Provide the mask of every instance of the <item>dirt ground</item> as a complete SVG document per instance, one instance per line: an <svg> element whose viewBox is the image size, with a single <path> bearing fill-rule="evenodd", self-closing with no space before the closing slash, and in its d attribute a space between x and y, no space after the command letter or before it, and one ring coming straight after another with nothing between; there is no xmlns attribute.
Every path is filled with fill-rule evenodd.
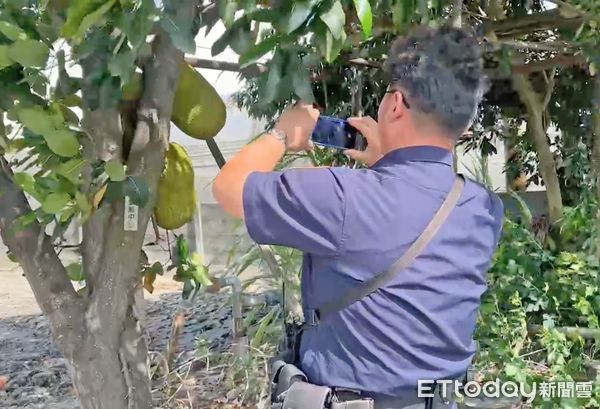
<svg viewBox="0 0 600 409"><path fill-rule="evenodd" d="M0 257L0 409L80 409L73 390L66 362L54 346L47 321L42 315L27 281L19 267L4 256ZM145 318L150 356L158 357L165 352L172 328L172 321L178 312L185 311L185 326L179 340L177 363L196 362L197 346L200 338L211 351L227 351L231 348L232 320L232 307L229 292L223 291L219 294L200 294L194 304L182 309L181 298L182 284L172 280L171 275L157 276L152 294L144 293L146 312ZM211 374L212 379L216 379L213 391L206 391L206 381L196 383L205 385L195 393L204 399L212 393L216 400L222 392L221 373ZM259 270L249 270L248 277L259 274ZM194 404L194 408L213 407ZM258 312L257 317L261 317L264 313ZM189 369L186 373L191 376Z"/></svg>
<svg viewBox="0 0 600 409"><path fill-rule="evenodd" d="M36 302L30 287L19 266L13 263L6 258L0 257L0 319L27 315L40 314L40 310ZM182 288L182 284L172 280L171 276L158 276L154 284L155 291L153 294L145 293L145 299L152 301L159 299L160 295L167 293L180 292ZM0 334L0 339L2 338L2 334Z"/></svg>

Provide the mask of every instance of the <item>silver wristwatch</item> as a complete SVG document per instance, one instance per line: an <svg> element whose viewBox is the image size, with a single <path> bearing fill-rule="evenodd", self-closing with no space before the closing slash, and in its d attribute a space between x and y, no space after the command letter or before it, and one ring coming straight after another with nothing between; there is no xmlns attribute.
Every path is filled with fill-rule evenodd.
<svg viewBox="0 0 600 409"><path fill-rule="evenodd" d="M274 128L269 133L274 136L284 144L286 150L287 152L288 146L288 139L287 135L284 131L280 129Z"/></svg>

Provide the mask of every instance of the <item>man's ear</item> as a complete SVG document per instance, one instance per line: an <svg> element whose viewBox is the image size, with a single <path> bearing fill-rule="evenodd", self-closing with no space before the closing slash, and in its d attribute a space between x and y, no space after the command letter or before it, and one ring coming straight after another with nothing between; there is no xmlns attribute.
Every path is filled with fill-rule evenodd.
<svg viewBox="0 0 600 409"><path fill-rule="evenodd" d="M393 108L391 113L393 119L399 119L404 116L406 115L406 111L407 109L406 105L404 101L404 96L402 92L396 92L393 94L394 100Z"/></svg>

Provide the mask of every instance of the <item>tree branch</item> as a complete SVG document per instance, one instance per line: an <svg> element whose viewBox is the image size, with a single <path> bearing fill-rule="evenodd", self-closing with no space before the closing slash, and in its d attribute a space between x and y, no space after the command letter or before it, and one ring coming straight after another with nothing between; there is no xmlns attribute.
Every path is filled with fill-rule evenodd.
<svg viewBox="0 0 600 409"><path fill-rule="evenodd" d="M513 84L527 110L527 124L528 130L532 138L540 163L540 172L546 188L546 193L548 202L549 218L552 225L558 224L562 217L563 213L563 205L560 184L558 177L555 158L551 150L547 135L547 131L544 125L543 116L544 111L543 102L539 95L534 90L529 79L524 75L513 75Z"/></svg>
<svg viewBox="0 0 600 409"><path fill-rule="evenodd" d="M557 67L568 67L586 64L586 58L581 54L576 55L558 55L554 57L539 61L530 62L525 64L520 62L514 62L511 67L514 74L529 74ZM235 72L240 72L240 65L236 63L215 61L197 58L192 59L186 56L186 62L191 62L193 66L200 68L214 69ZM381 68L381 62L371 61L361 58L352 58L347 61L348 64L370 68ZM490 79L509 79L512 73L506 73L498 69L486 69L485 72ZM254 74L267 71L269 67L262 65L258 65L248 71ZM316 76L313 80L322 80L323 76Z"/></svg>
<svg viewBox="0 0 600 409"><path fill-rule="evenodd" d="M163 170L165 153L168 145L173 100L180 68L183 61L183 53L172 44L169 34L159 28L154 45L154 57L144 65L144 91L138 111L138 121L128 160L128 175L139 177L147 186L150 192L150 199L146 205L138 209L138 229L134 231L124 231L124 200L115 204L105 242L105 256L102 261L101 269L106 281L92 295L90 311L99 311L100 322L113 321L123 322L129 308L133 301L133 294L140 285L139 254L132 254L132 249L139 251L142 247L149 220L152 214L156 199L156 189ZM179 21L186 18L194 19L197 1L193 0L173 0L165 5L166 12L178 15ZM110 338L119 334L108 334Z"/></svg>
<svg viewBox="0 0 600 409"><path fill-rule="evenodd" d="M596 197L600 200L600 76L596 75L594 79L593 110L593 119L592 123L593 125L592 132L593 130L592 153L591 159L592 167L592 171L595 181ZM596 254L600 259L600 235L597 235L596 244ZM600 231L600 209L597 209L596 224L598 231Z"/></svg>
<svg viewBox="0 0 600 409"><path fill-rule="evenodd" d="M551 99L554 89L555 85L555 81L556 69L552 69L549 78L545 75L545 71L544 70L544 75L546 79L547 85L547 87L545 95L541 105L543 110L546 110Z"/></svg>
<svg viewBox="0 0 600 409"><path fill-rule="evenodd" d="M509 37L532 33L538 31L550 30L562 28L576 28L584 22L583 17L579 16L567 18L560 14L560 10L555 9L528 15L485 22L481 27L484 33L494 32L499 37Z"/></svg>
<svg viewBox="0 0 600 409"><path fill-rule="evenodd" d="M456 28L460 28L462 25L462 16L463 0L453 0L452 17L452 26Z"/></svg>
<svg viewBox="0 0 600 409"><path fill-rule="evenodd" d="M108 161L113 159L121 161L123 145L123 134L120 124L120 118L118 110L113 108L100 109L100 91L97 83L93 81L94 75L98 68L108 64L108 57L112 54L105 52L94 53L82 60L81 64L83 73L82 92L86 105L91 109L83 109L82 125L85 131L85 136L82 140L83 156L87 163L83 171L83 191L90 198L99 187L92 187L92 165L99 160ZM82 227L83 234L81 247L82 263L86 277L86 285L88 293L92 292L99 278L100 263L104 255L104 244L110 216L110 208L102 208L94 212Z"/></svg>
<svg viewBox="0 0 600 409"><path fill-rule="evenodd" d="M43 313L49 320L58 345L66 356L71 356L80 344L82 333L78 330L82 317L82 301L75 292L67 273L48 237L36 219L25 227L19 226L19 218L33 212L24 194L13 182L13 175L4 157L0 156L0 235L10 251L17 259L34 294L35 298Z"/></svg>

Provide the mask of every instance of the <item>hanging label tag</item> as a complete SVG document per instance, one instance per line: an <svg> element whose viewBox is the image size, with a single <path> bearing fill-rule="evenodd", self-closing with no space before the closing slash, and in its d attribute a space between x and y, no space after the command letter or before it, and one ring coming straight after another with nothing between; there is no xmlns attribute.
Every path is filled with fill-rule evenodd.
<svg viewBox="0 0 600 409"><path fill-rule="evenodd" d="M139 208L137 205L130 203L130 199L129 196L125 196L125 203L124 226L124 231L138 231L138 220Z"/></svg>

